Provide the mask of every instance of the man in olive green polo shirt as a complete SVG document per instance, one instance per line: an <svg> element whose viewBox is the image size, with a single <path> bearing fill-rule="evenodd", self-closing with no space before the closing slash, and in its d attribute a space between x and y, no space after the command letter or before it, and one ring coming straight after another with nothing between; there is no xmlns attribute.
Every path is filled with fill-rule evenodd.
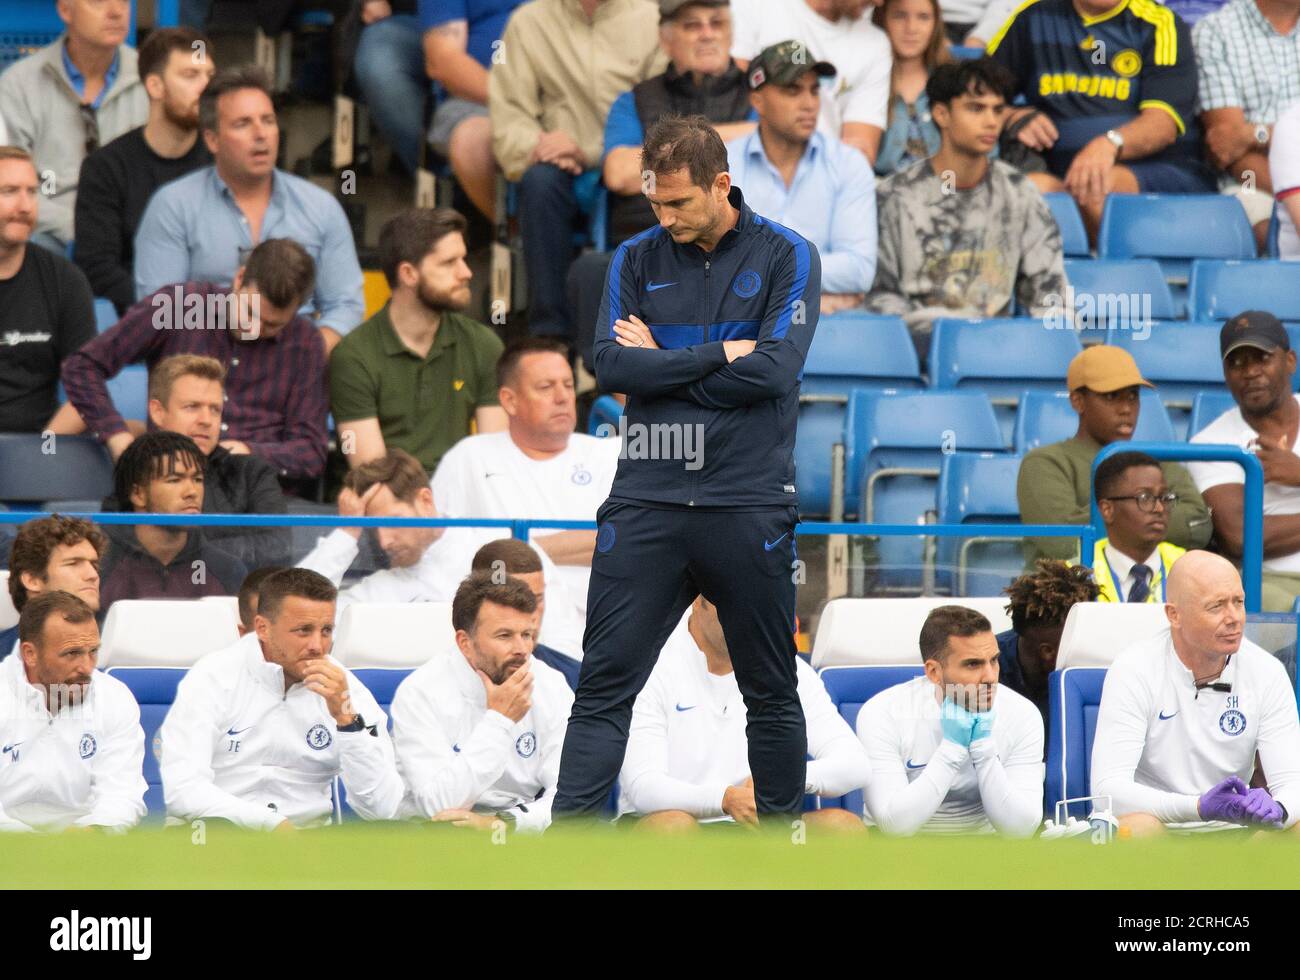
<svg viewBox="0 0 1300 980"><path fill-rule="evenodd" d="M1071 361L1066 375L1071 405L1079 415L1078 431L1072 438L1036 448L1026 455L1019 470L1017 489L1021 521L1032 524L1084 524L1090 520L1091 465L1099 450L1112 442L1131 440L1139 418L1139 387L1155 387L1143 378L1131 354L1119 347L1101 345L1088 348ZM1213 532L1208 510L1184 466L1166 461L1161 466L1168 489L1177 494L1178 503L1169 516L1165 540L1187 550L1204 548ZM1032 568L1039 557L1070 561L1078 555L1078 541L1069 537L1025 539L1026 566Z"/></svg>
<svg viewBox="0 0 1300 980"><path fill-rule="evenodd" d="M338 343L330 359L331 406L342 449L350 468L384 456L389 448L400 448L415 456L427 470L433 471L444 453L475 426L478 433L504 430L508 418L498 404L495 365L504 345L490 328L459 313L469 303L471 272L465 260L464 217L451 209L412 209L396 215L382 227L379 240L380 264L393 293L387 305Z"/></svg>

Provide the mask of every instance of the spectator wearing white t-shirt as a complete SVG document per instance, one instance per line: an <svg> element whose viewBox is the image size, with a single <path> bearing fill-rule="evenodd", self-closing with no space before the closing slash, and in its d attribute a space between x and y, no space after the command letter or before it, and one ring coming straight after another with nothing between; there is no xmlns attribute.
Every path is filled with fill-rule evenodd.
<svg viewBox="0 0 1300 980"><path fill-rule="evenodd" d="M1191 443L1232 444L1254 451L1262 466L1265 480L1263 503L1263 575L1262 610L1268 612L1290 612L1300 589L1300 455L1295 451L1300 424L1300 396L1293 394L1292 379L1296 369L1296 356L1282 323L1269 312L1247 311L1225 321L1220 340L1225 381L1237 404L1191 438ZM1235 462L1188 463L1189 472L1212 512L1216 535L1225 554L1240 562L1243 550L1244 472Z"/></svg>
<svg viewBox="0 0 1300 980"><path fill-rule="evenodd" d="M1286 260L1300 260L1300 102L1296 102L1282 112L1274 126L1269 158L1275 200L1278 204L1279 222L1278 246L1279 258Z"/></svg>
<svg viewBox="0 0 1300 980"><path fill-rule="evenodd" d="M618 439L600 439L573 432L577 417L573 374L564 344L546 337L530 337L508 345L496 366L500 403L508 418L507 431L465 437L443 456L431 482L436 510L448 518L520 519L594 521L598 508L610 494L621 445ZM534 531L530 541L556 565L560 578L584 617L595 530ZM483 531L482 542L500 536L500 531Z"/></svg>
<svg viewBox="0 0 1300 980"><path fill-rule="evenodd" d="M824 82L828 89L821 101L818 129L827 139L839 139L862 151L873 166L886 125L892 61L891 46L885 33L872 22L866 11L871 5L867 0L733 0L734 37L732 55L743 68L766 47L787 40L796 40L808 46L809 62L828 61L837 68L837 76Z"/></svg>

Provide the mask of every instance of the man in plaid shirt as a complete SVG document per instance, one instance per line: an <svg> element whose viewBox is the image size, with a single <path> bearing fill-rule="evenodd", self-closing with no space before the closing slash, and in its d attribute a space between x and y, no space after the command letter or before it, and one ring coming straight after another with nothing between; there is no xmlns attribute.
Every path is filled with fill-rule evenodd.
<svg viewBox="0 0 1300 980"><path fill-rule="evenodd" d="M1268 160L1274 124L1283 110L1300 99L1300 31L1296 30L1300 6L1268 0L1233 0L1198 22L1192 33L1198 64L1198 101L1209 157L1217 169L1245 187L1237 191L1252 223L1262 237L1272 210L1273 181Z"/></svg>

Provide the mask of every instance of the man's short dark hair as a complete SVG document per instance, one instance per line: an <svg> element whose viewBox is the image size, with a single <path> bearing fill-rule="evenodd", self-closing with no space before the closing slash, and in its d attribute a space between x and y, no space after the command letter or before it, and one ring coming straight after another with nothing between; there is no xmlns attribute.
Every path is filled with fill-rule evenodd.
<svg viewBox="0 0 1300 980"><path fill-rule="evenodd" d="M94 621L94 612L88 604L79 597L61 590L53 590L40 593L27 601L20 615L18 629L20 642L38 643L43 633L45 623L53 615L62 616L68 623L77 624Z"/></svg>
<svg viewBox="0 0 1300 980"><path fill-rule="evenodd" d="M262 583L270 576L279 572L286 570L285 566L270 565L255 569L246 576L240 586L238 593L238 608L241 625L248 629L252 629L254 616L256 612L253 608L253 599L258 596L260 609L260 592Z"/></svg>
<svg viewBox="0 0 1300 980"><path fill-rule="evenodd" d="M266 239L251 251L243 267L242 286L256 286L261 297L276 307L297 309L313 290L315 279L315 265L310 255L303 246L294 240L286 238Z"/></svg>
<svg viewBox="0 0 1300 980"><path fill-rule="evenodd" d="M496 367L496 380L498 388L511 386L516 382L519 364L525 356L540 353L558 353L567 360L569 356L569 349L564 342L553 337L543 336L526 336L513 341L506 346L499 357Z"/></svg>
<svg viewBox="0 0 1300 980"><path fill-rule="evenodd" d="M1041 558L1036 561L1036 571L1019 576L1003 589L1009 600L1006 610L1010 615L1013 630L1022 637L1027 629L1039 627L1055 628L1063 625L1071 607L1077 603L1097 601L1100 591L1090 568L1084 565L1073 565L1063 561Z"/></svg>
<svg viewBox="0 0 1300 980"><path fill-rule="evenodd" d="M728 157L725 145L710 122L702 115L683 116L671 114L662 117L653 125L645 136L642 154L642 171L665 176L686 169L693 185L707 190L711 188L717 175L729 171Z"/></svg>
<svg viewBox="0 0 1300 980"><path fill-rule="evenodd" d="M162 75L165 70L173 52L182 51L189 57L200 51L202 59L210 59L213 55L213 48L210 39L200 31L188 26L153 29L138 49L137 75L142 81L150 74Z"/></svg>
<svg viewBox="0 0 1300 980"><path fill-rule="evenodd" d="M154 480L177 471L178 463L194 465L201 474L205 471L206 458L192 439L179 433L161 430L147 433L133 440L122 453L114 468L114 493L118 505L125 511L132 511L131 494L133 490L146 486Z"/></svg>
<svg viewBox="0 0 1300 980"><path fill-rule="evenodd" d="M928 614L920 632L919 645L923 661L934 660L943 661L947 656L949 639L953 637L969 637L992 631L991 623L984 615L968 607L957 605L943 605L935 608Z"/></svg>
<svg viewBox="0 0 1300 980"><path fill-rule="evenodd" d="M934 68L926 85L926 94L931 105L940 104L950 105L953 100L963 95L998 94L1009 104L1015 93L1015 79L1006 68L993 58L982 57L977 59L958 60L938 65Z"/></svg>
<svg viewBox="0 0 1300 980"><path fill-rule="evenodd" d="M109 546L107 536L97 526L86 520L55 515L29 521L22 525L11 547L9 566L8 589L15 609L21 613L30 594L22 582L22 576L25 571L44 581L47 575L50 559L55 547L76 545L84 540L91 543L101 560Z"/></svg>
<svg viewBox="0 0 1300 980"><path fill-rule="evenodd" d="M472 558L471 571L475 573L482 572L490 573L499 568L508 576L535 573L543 570L542 562L535 549L523 540L508 537L491 541L481 547Z"/></svg>
<svg viewBox="0 0 1300 980"><path fill-rule="evenodd" d="M274 103L274 92L270 77L264 69L254 64L244 64L219 70L209 82L199 99L199 121L201 130L215 132L219 127L218 100L225 94L245 89L255 89L262 92Z"/></svg>
<svg viewBox="0 0 1300 980"><path fill-rule="evenodd" d="M1140 467L1153 467L1161 470L1160 462L1148 454L1137 451L1126 451L1109 456L1098 466L1094 481L1095 493L1098 501L1111 495L1124 474L1130 469Z"/></svg>
<svg viewBox="0 0 1300 980"><path fill-rule="evenodd" d="M476 572L462 581L453 599L452 612L452 621L454 629L473 634L477 625L480 609L485 601L507 607L526 614L534 614L538 601L526 584L517 578L509 577L502 583L495 583L490 573Z"/></svg>
<svg viewBox="0 0 1300 980"><path fill-rule="evenodd" d="M337 598L337 589L329 579L314 571L297 566L278 570L260 582L258 615L270 620L274 620L287 597L298 597L317 602L335 602Z"/></svg>
<svg viewBox="0 0 1300 980"><path fill-rule="evenodd" d="M467 227L466 219L458 212L449 208L410 208L393 216L381 228L378 241L379 265L390 287L396 288L398 268L404 261L416 266L437 247L438 243L449 234L455 233L463 236Z"/></svg>

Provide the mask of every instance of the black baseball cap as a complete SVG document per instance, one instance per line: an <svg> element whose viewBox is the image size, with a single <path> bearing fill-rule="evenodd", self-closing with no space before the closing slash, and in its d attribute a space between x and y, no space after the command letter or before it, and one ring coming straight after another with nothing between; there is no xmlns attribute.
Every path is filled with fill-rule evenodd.
<svg viewBox="0 0 1300 980"><path fill-rule="evenodd" d="M836 68L829 62L812 60L806 45L798 41L788 40L770 46L762 50L750 63L747 70L748 87L753 91L767 84L785 85L794 84L806 71L813 71L820 78L834 77Z"/></svg>
<svg viewBox="0 0 1300 980"><path fill-rule="evenodd" d="M1234 316L1225 321L1220 334L1221 358L1225 358L1234 351L1242 347L1253 347L1267 352L1290 349L1289 337L1281 321L1274 315L1265 311L1249 310Z"/></svg>

